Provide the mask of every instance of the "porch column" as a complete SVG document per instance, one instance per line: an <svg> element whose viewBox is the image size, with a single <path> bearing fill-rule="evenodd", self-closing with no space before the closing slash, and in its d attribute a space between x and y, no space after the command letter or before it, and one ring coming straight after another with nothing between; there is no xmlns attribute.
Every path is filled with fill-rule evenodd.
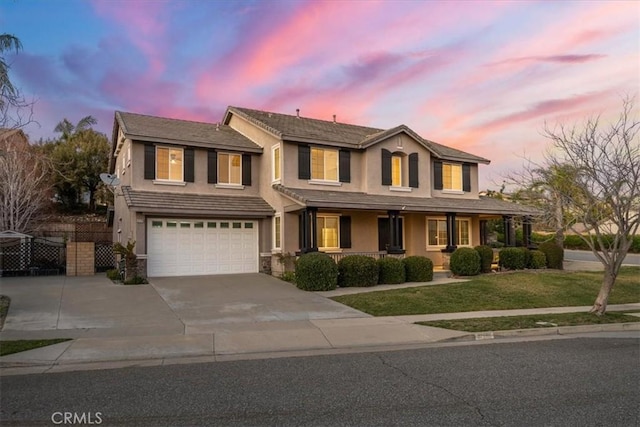
<svg viewBox="0 0 640 427"><path fill-rule="evenodd" d="M318 251L316 239L317 234L317 208L307 208L302 211L300 218L300 225L301 245L300 252L303 253L314 252Z"/></svg>
<svg viewBox="0 0 640 427"><path fill-rule="evenodd" d="M513 217L505 215L503 218L504 231L505 241L505 247L511 247L515 246L515 231L513 221Z"/></svg>
<svg viewBox="0 0 640 427"><path fill-rule="evenodd" d="M483 245L487 245L488 241L488 226L487 228L488 221L486 220L481 220L479 221L480 231L480 244Z"/></svg>
<svg viewBox="0 0 640 427"><path fill-rule="evenodd" d="M401 241L400 218L399 211L394 210L392 211L388 211L390 227L390 243L389 247L387 251L390 254L400 254L405 253L401 246Z"/></svg>
<svg viewBox="0 0 640 427"><path fill-rule="evenodd" d="M456 213L452 212L446 214L446 221L447 241L447 245L444 252L454 252L457 248L457 240Z"/></svg>
<svg viewBox="0 0 640 427"><path fill-rule="evenodd" d="M531 218L530 216L524 216L523 219L523 246L527 248L528 248L532 247L531 240L532 229Z"/></svg>

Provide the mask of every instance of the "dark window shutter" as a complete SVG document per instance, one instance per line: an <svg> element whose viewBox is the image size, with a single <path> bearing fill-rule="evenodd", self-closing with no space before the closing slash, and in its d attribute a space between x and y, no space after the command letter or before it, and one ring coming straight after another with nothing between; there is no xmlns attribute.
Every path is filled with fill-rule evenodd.
<svg viewBox="0 0 640 427"><path fill-rule="evenodd" d="M391 170L391 152L385 149L381 149L382 155L381 154L382 163L381 167L382 174L382 185L392 185Z"/></svg>
<svg viewBox="0 0 640 427"><path fill-rule="evenodd" d="M350 151L346 150L339 150L339 182L350 183Z"/></svg>
<svg viewBox="0 0 640 427"><path fill-rule="evenodd" d="M351 237L351 216L340 216L340 248L352 248Z"/></svg>
<svg viewBox="0 0 640 427"><path fill-rule="evenodd" d="M299 179L311 179L310 163L311 151L309 146L303 145L298 145L298 165Z"/></svg>
<svg viewBox="0 0 640 427"><path fill-rule="evenodd" d="M442 162L438 161L434 161L433 165L434 189L437 190L442 190L443 188L443 167Z"/></svg>
<svg viewBox="0 0 640 427"><path fill-rule="evenodd" d="M184 161L185 159L184 168L184 182L194 182L194 148L185 148L184 151Z"/></svg>
<svg viewBox="0 0 640 427"><path fill-rule="evenodd" d="M300 213L302 214L299 214L299 248L303 250L304 240L304 236L303 238L304 230L304 216L303 218L304 213Z"/></svg>
<svg viewBox="0 0 640 427"><path fill-rule="evenodd" d="M462 165L463 183L463 191L466 192L470 192L471 190L471 165L466 163Z"/></svg>
<svg viewBox="0 0 640 427"><path fill-rule="evenodd" d="M155 146L152 144L145 144L144 167L144 179L148 179L152 180L155 179Z"/></svg>
<svg viewBox="0 0 640 427"><path fill-rule="evenodd" d="M419 158L418 153L413 153L409 155L409 166L408 164L409 172L409 187L415 188L419 188L418 166L419 162Z"/></svg>
<svg viewBox="0 0 640 427"><path fill-rule="evenodd" d="M247 154L243 154L242 157L242 185L247 186L251 186L251 177L252 173L251 168L251 155Z"/></svg>
<svg viewBox="0 0 640 427"><path fill-rule="evenodd" d="M217 152L213 150L208 150L208 183L213 184L217 183Z"/></svg>

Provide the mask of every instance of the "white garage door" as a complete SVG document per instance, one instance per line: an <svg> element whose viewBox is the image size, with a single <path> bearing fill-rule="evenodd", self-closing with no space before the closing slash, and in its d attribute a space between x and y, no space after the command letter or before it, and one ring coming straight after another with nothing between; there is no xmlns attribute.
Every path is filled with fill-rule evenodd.
<svg viewBox="0 0 640 427"><path fill-rule="evenodd" d="M147 268L149 276L179 276L224 274L258 272L258 235L257 222L242 220L201 220L179 219L147 219Z"/></svg>

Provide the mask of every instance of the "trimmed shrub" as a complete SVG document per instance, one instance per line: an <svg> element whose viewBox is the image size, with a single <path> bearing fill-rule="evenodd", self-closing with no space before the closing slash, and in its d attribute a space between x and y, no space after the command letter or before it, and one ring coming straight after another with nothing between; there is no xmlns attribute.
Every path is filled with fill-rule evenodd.
<svg viewBox="0 0 640 427"><path fill-rule="evenodd" d="M378 284L399 284L405 282L405 269L401 260L393 257L384 257L386 258L381 258L376 261L379 268L379 275Z"/></svg>
<svg viewBox="0 0 640 427"><path fill-rule="evenodd" d="M481 262L481 273L487 273L491 272L491 267L493 260L494 254L492 248L486 245L481 245L474 248L480 256Z"/></svg>
<svg viewBox="0 0 640 427"><path fill-rule="evenodd" d="M629 252L634 253L640 253L640 236L633 236L632 244L629 250Z"/></svg>
<svg viewBox="0 0 640 427"><path fill-rule="evenodd" d="M338 261L337 265L338 269L338 286L343 287L367 287L376 285L378 283L379 269L375 259L362 255L348 255Z"/></svg>
<svg viewBox="0 0 640 427"><path fill-rule="evenodd" d="M113 281L119 281L121 280L120 273L118 269L110 269L106 271L106 277Z"/></svg>
<svg viewBox="0 0 640 427"><path fill-rule="evenodd" d="M309 291L324 291L336 289L337 285L338 267L332 258L326 254L315 252L302 255L296 262L295 274L296 286L301 289Z"/></svg>
<svg viewBox="0 0 640 427"><path fill-rule="evenodd" d="M531 252L528 248L524 247L518 247L519 251L520 249L524 254L525 264L523 268L529 268L529 265L530 267L532 257Z"/></svg>
<svg viewBox="0 0 640 427"><path fill-rule="evenodd" d="M407 282L427 282L433 280L433 263L431 259L423 256L412 256L402 259L405 271L405 278Z"/></svg>
<svg viewBox="0 0 640 427"><path fill-rule="evenodd" d="M499 267L510 270L518 270L526 268L526 255L522 248L508 247L500 250L499 255Z"/></svg>
<svg viewBox="0 0 640 427"><path fill-rule="evenodd" d="M481 270L481 258L478 252L472 248L458 248L451 254L450 261L450 269L453 274L459 276L471 276L479 274Z"/></svg>
<svg viewBox="0 0 640 427"><path fill-rule="evenodd" d="M550 242L545 242L539 245L538 249L544 253L546 257L546 264L548 268L563 270L564 250L553 242L549 241Z"/></svg>
<svg viewBox="0 0 640 427"><path fill-rule="evenodd" d="M538 269L545 268L546 266L546 257L545 253L539 250L533 250L531 251L530 252L531 256L531 260L529 264L529 268L534 269Z"/></svg>

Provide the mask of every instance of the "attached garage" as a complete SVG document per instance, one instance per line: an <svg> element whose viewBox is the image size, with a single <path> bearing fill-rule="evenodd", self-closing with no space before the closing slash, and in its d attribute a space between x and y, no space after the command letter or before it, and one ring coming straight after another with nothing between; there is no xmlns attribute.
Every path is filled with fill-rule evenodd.
<svg viewBox="0 0 640 427"><path fill-rule="evenodd" d="M258 272L259 266L258 221L241 219L193 219L147 218L147 274L152 277L165 276L209 275Z"/></svg>

